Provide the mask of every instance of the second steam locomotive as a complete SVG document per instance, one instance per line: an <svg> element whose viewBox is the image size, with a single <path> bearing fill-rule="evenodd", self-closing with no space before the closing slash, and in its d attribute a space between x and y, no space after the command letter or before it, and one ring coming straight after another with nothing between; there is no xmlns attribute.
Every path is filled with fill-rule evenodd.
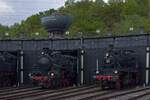
<svg viewBox="0 0 150 100"><path fill-rule="evenodd" d="M40 58L37 63L33 66L32 71L29 75L31 80L32 80L32 83L43 87L44 88L55 88L71 86L76 83L76 74L75 69L76 63L75 63L77 59L76 58L72 53L72 52L55 51L51 51L47 49L46 49L42 51L42 54Z"/></svg>
<svg viewBox="0 0 150 100"><path fill-rule="evenodd" d="M95 81L99 83L103 89L106 88L114 88L119 89L123 88L127 86L134 86L139 84L139 64L137 58L136 52L132 50L122 49L111 49L107 51L104 57L104 60L102 65L98 66L94 76Z"/></svg>

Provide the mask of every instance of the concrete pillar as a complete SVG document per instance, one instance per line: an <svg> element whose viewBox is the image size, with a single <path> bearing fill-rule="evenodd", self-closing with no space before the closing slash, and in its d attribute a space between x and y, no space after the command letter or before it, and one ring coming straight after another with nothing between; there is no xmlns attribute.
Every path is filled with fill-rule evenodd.
<svg viewBox="0 0 150 100"><path fill-rule="evenodd" d="M24 55L24 53L21 49L20 54L20 83L23 84L24 82L24 60L23 62L24 59L23 53Z"/></svg>
<svg viewBox="0 0 150 100"><path fill-rule="evenodd" d="M17 74L17 81L16 86L19 86L20 84L20 75L19 77L20 73L20 70L19 72L20 66L20 52L18 52L17 57L17 66L16 70Z"/></svg>
<svg viewBox="0 0 150 100"><path fill-rule="evenodd" d="M80 80L82 86L84 83L84 50L81 50L81 78L80 76L81 82Z"/></svg>
<svg viewBox="0 0 150 100"><path fill-rule="evenodd" d="M150 68L149 64L150 52L150 47L146 47L146 73L145 84L148 85L149 83L149 68Z"/></svg>
<svg viewBox="0 0 150 100"><path fill-rule="evenodd" d="M99 62L97 58L96 63L96 74L99 74Z"/></svg>

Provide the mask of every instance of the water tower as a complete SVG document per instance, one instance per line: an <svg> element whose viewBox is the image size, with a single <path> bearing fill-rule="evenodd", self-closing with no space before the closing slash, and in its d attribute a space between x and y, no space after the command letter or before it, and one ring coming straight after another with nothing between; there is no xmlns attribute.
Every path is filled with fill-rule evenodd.
<svg viewBox="0 0 150 100"><path fill-rule="evenodd" d="M49 32L49 38L64 38L65 37L65 33L69 27L72 21L72 17L68 15L64 15L60 13L55 13L57 12L54 13L50 16L48 16L41 18L42 25L43 25L45 29Z"/></svg>

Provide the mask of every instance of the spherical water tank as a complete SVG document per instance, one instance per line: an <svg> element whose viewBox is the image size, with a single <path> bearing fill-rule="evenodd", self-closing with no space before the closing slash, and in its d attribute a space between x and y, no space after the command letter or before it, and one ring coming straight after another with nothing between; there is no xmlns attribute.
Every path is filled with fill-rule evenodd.
<svg viewBox="0 0 150 100"><path fill-rule="evenodd" d="M48 32L59 32L64 33L69 27L71 23L72 19L72 17L67 15L65 15L58 13L54 13L50 16L49 16L41 18L41 20L42 24Z"/></svg>

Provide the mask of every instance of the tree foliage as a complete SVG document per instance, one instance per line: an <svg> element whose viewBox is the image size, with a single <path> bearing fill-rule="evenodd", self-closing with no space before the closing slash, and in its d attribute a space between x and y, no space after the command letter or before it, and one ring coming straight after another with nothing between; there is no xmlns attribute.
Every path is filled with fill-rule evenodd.
<svg viewBox="0 0 150 100"><path fill-rule="evenodd" d="M148 33L150 32L150 1L148 0L126 0L126 2L122 2L122 0L113 0L109 0L109 3L106 3L102 0L95 0L95 3L91 0L67 0L65 4L65 6L63 6L56 10L52 9L50 9L44 12L39 12L38 14L30 16L25 20L20 23L20 24L16 23L10 27L0 25L0 37L5 37L5 33L9 33L11 38L19 38L22 34L26 36L28 38L47 38L48 33L46 31L41 24L40 18L42 17L51 15L54 12L59 12L65 14L67 14L73 16L73 21L68 31L70 32L69 36L72 37L76 37L80 36L79 32L82 32L84 36L107 36L109 32L110 33L115 36L118 35L126 35L139 34L141 29L145 29L143 30ZM39 33L38 35L35 33Z"/></svg>

